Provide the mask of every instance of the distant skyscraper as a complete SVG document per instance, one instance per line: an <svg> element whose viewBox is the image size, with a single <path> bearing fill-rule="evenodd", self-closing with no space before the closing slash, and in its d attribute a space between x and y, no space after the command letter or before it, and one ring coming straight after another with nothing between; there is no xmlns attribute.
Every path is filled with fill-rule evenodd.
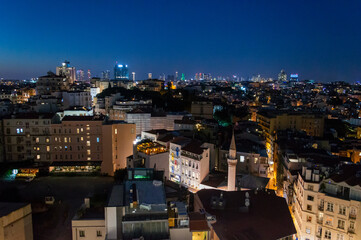
<svg viewBox="0 0 361 240"><path fill-rule="evenodd" d="M91 77L91 73L90 69L88 69L87 74L88 79L90 82Z"/></svg>
<svg viewBox="0 0 361 240"><path fill-rule="evenodd" d="M134 72L132 72L132 80L135 81L136 79L135 75L137 74Z"/></svg>
<svg viewBox="0 0 361 240"><path fill-rule="evenodd" d="M186 74L182 73L181 78L182 81L185 81L185 75Z"/></svg>
<svg viewBox="0 0 361 240"><path fill-rule="evenodd" d="M102 72L102 79L109 80L110 78L110 71L108 70L106 70Z"/></svg>
<svg viewBox="0 0 361 240"><path fill-rule="evenodd" d="M299 81L299 77L298 74L290 74L290 81L298 82Z"/></svg>
<svg viewBox="0 0 361 240"><path fill-rule="evenodd" d="M128 65L122 64L116 64L114 68L114 79L124 79L128 80L129 78L129 74Z"/></svg>
<svg viewBox="0 0 361 240"><path fill-rule="evenodd" d="M175 74L175 80L178 81L178 71L176 71Z"/></svg>
<svg viewBox="0 0 361 240"><path fill-rule="evenodd" d="M84 79L84 71L82 70L77 70L76 73L76 77L77 81L83 81Z"/></svg>
<svg viewBox="0 0 361 240"><path fill-rule="evenodd" d="M76 72L75 67L70 67L70 62L66 60L62 64L62 66L56 67L56 75L63 76L65 76L68 80L71 85L76 79Z"/></svg>
<svg viewBox="0 0 361 240"><path fill-rule="evenodd" d="M287 80L287 76L286 72L282 69L280 73L278 75L278 80L284 82L288 81Z"/></svg>
<svg viewBox="0 0 361 240"><path fill-rule="evenodd" d="M165 81L165 74L163 72L159 77L159 79Z"/></svg>
<svg viewBox="0 0 361 240"><path fill-rule="evenodd" d="M148 73L148 79L152 79L152 73Z"/></svg>

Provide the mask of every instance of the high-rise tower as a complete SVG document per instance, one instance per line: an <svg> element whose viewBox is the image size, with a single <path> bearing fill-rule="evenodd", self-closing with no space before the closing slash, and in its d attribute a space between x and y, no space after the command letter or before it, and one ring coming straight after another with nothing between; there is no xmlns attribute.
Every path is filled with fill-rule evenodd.
<svg viewBox="0 0 361 240"><path fill-rule="evenodd" d="M124 64L116 64L114 68L114 79L119 79L128 80L129 78L129 74L128 65Z"/></svg>
<svg viewBox="0 0 361 240"><path fill-rule="evenodd" d="M56 75L61 76L65 76L70 84L74 83L76 79L76 71L75 67L71 67L69 61L65 60L62 64L62 66L56 67Z"/></svg>
<svg viewBox="0 0 361 240"><path fill-rule="evenodd" d="M226 190L231 191L235 191L236 189L235 182L236 184L236 167L237 163L236 152L236 148L234 132L233 130L232 137L232 138L229 151L229 155L227 159L228 167L228 185L227 183L228 189Z"/></svg>

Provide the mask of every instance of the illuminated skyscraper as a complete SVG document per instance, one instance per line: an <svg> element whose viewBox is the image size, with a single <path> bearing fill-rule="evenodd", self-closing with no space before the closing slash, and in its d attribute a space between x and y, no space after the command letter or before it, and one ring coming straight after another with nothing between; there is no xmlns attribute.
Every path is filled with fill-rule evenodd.
<svg viewBox="0 0 361 240"><path fill-rule="evenodd" d="M76 73L76 77L77 81L83 81L84 79L84 71L82 70L77 70Z"/></svg>
<svg viewBox="0 0 361 240"><path fill-rule="evenodd" d="M175 80L178 81L178 71L176 71L175 74Z"/></svg>
<svg viewBox="0 0 361 240"><path fill-rule="evenodd" d="M152 79L152 73L148 73L148 79Z"/></svg>
<svg viewBox="0 0 361 240"><path fill-rule="evenodd" d="M114 79L124 79L128 80L129 78L129 74L128 65L122 64L116 64L114 68Z"/></svg>
<svg viewBox="0 0 361 240"><path fill-rule="evenodd" d="M91 76L91 72L89 68L87 72L88 79L90 82Z"/></svg>
<svg viewBox="0 0 361 240"><path fill-rule="evenodd" d="M76 72L75 67L70 67L70 62L66 60L62 64L62 66L56 67L56 75L63 76L65 76L71 85L76 79Z"/></svg>
<svg viewBox="0 0 361 240"><path fill-rule="evenodd" d="M295 74L290 74L290 81L297 82L299 81L299 77L297 73Z"/></svg>
<svg viewBox="0 0 361 240"><path fill-rule="evenodd" d="M182 73L181 78L182 81L185 81L185 75L186 74Z"/></svg>
<svg viewBox="0 0 361 240"><path fill-rule="evenodd" d="M108 70L106 70L102 72L102 79L109 80L110 78L110 71Z"/></svg>
<svg viewBox="0 0 361 240"><path fill-rule="evenodd" d="M288 81L287 80L287 76L286 72L282 69L280 73L278 75L278 80L284 82Z"/></svg>
<svg viewBox="0 0 361 240"><path fill-rule="evenodd" d="M135 75L137 74L134 72L132 72L132 80L135 81L136 80Z"/></svg>

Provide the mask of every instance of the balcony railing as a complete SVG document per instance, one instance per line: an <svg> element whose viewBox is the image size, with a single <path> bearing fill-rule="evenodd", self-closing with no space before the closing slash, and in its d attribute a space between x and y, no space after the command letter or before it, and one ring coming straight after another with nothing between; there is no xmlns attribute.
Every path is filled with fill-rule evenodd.
<svg viewBox="0 0 361 240"><path fill-rule="evenodd" d="M324 206L320 206L322 205L318 206L319 211L324 211Z"/></svg>
<svg viewBox="0 0 361 240"><path fill-rule="evenodd" d="M348 233L354 234L355 233L355 229L353 228L348 228Z"/></svg>
<svg viewBox="0 0 361 240"><path fill-rule="evenodd" d="M356 220L354 219L356 219L356 215L354 214L349 214L349 218L352 219Z"/></svg>

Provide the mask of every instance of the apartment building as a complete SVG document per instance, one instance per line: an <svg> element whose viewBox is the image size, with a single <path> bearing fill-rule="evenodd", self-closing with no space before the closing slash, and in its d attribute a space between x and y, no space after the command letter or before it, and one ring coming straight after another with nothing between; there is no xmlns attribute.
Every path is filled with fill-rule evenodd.
<svg viewBox="0 0 361 240"><path fill-rule="evenodd" d="M103 139L102 132L104 117L80 116L65 116L60 123L54 123L51 127L51 141L52 145L51 149L52 155L51 159L55 162L62 163L78 162L79 168L87 171L92 170L98 166L100 169L100 165L103 159L103 148L102 150ZM62 167L58 167L60 171L65 170L69 167L65 165ZM86 162L86 166L82 166L81 162Z"/></svg>
<svg viewBox="0 0 361 240"><path fill-rule="evenodd" d="M61 91L65 91L69 90L69 80L64 76L57 75L52 72L48 72L48 75L43 76L39 77L37 82L36 85L36 91L37 95L48 95L54 92Z"/></svg>
<svg viewBox="0 0 361 240"><path fill-rule="evenodd" d="M287 112L268 110L260 110L257 114L257 120L261 128L266 139L266 147L268 155L271 160L273 159L274 147L275 136L278 130L294 129L297 130L305 131L308 135L318 137L322 137L324 132L324 116L319 114L300 112Z"/></svg>
<svg viewBox="0 0 361 240"><path fill-rule="evenodd" d="M6 161L13 162L32 160L39 162L50 161L51 159L51 124L54 114L49 114L26 113L22 114L13 115L3 118L4 136L5 145Z"/></svg>
<svg viewBox="0 0 361 240"><path fill-rule="evenodd" d="M92 98L89 91L67 91L62 93L63 101L63 105L64 109L67 109L73 107L81 107L90 108L92 105Z"/></svg>
<svg viewBox="0 0 361 240"><path fill-rule="evenodd" d="M169 178L170 180L191 188L198 189L202 181L207 177L209 172L210 156L210 148L205 144L201 142L194 140L182 137L177 137L170 143L169 158Z"/></svg>
<svg viewBox="0 0 361 240"><path fill-rule="evenodd" d="M352 240L361 239L361 213L360 215L361 207L361 177L361 168L357 165L345 165L329 177L321 180L321 172L316 169L311 169L304 167L298 177L297 181L294 186L294 199L293 208L295 224L300 240L322 240L326 239L337 240Z"/></svg>
<svg viewBox="0 0 361 240"><path fill-rule="evenodd" d="M133 153L133 142L136 137L135 124L130 124L120 121L109 121L105 116L64 116L61 121L53 114L38 114L28 113L14 115L3 119L2 123L4 126L4 138L5 142L4 147L6 161L11 162L17 162L29 160L47 165L50 165L49 170L53 172L70 172L101 171L112 176L115 170L126 167L126 158Z"/></svg>

